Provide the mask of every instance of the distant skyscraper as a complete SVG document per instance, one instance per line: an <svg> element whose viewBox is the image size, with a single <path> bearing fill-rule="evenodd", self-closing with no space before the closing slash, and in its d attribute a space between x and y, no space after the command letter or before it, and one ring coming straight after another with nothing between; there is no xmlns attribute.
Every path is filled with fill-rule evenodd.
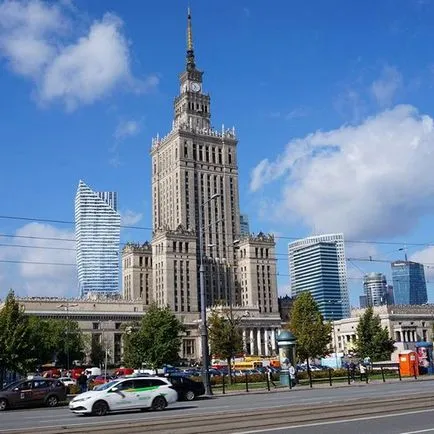
<svg viewBox="0 0 434 434"><path fill-rule="evenodd" d="M75 199L75 226L78 276L80 296L85 297L91 293L106 295L118 294L119 285L119 261L120 231L120 216L117 210L117 192L94 192L84 182L80 180Z"/></svg>
<svg viewBox="0 0 434 434"><path fill-rule="evenodd" d="M311 292L326 320L336 320L350 316L350 308L347 281L347 276L343 234L326 234L298 240L289 244L289 264L292 295L296 297L300 293L304 291Z"/></svg>
<svg viewBox="0 0 434 434"><path fill-rule="evenodd" d="M423 265L412 261L404 261L403 260L392 262L393 293L395 305L396 304L418 305L427 303L427 291Z"/></svg>
<svg viewBox="0 0 434 434"><path fill-rule="evenodd" d="M240 214L240 234L241 236L245 236L250 234L249 224L249 220L247 215L245 214Z"/></svg>
<svg viewBox="0 0 434 434"><path fill-rule="evenodd" d="M364 282L363 282L366 307L371 306L378 306L388 304L388 290L386 278L383 274L379 273L371 273L364 276Z"/></svg>

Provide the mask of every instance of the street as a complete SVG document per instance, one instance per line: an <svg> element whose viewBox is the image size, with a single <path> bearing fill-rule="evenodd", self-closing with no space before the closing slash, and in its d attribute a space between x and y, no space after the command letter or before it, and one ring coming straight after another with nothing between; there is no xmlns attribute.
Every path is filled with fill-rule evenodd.
<svg viewBox="0 0 434 434"><path fill-rule="evenodd" d="M48 434L60 432L120 432L123 428L130 433L143 431L143 422L154 432L170 432L189 433L198 432L282 433L294 431L304 433L334 433L338 432L383 433L398 434L430 429L434 431L432 395L432 381L404 381L393 383L361 385L337 388L299 389L216 397L192 402L177 402L162 413L152 412L137 412L115 413L102 418L77 416L73 414L65 407L50 409L45 408L25 410L12 410L0 414L0 433L42 433ZM401 400L395 403L389 401L394 399ZM175 428L168 425L175 424Z"/></svg>

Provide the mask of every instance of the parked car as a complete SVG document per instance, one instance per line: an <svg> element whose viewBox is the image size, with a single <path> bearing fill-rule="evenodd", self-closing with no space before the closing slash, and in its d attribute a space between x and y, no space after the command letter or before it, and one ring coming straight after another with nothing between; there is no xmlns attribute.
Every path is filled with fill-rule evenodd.
<svg viewBox="0 0 434 434"><path fill-rule="evenodd" d="M180 375L172 374L167 377L173 386L173 387L178 393L178 400L184 400L191 401L200 396L205 394L205 389L204 384L201 380L196 381L191 379L184 375Z"/></svg>
<svg viewBox="0 0 434 434"><path fill-rule="evenodd" d="M98 386L94 389L76 396L69 404L69 409L76 414L90 414L103 416L112 411L137 409L144 410L148 408L155 410L164 410L168 405L177 401L178 395L169 380L165 378L155 377L139 377L135 378L129 378L117 379L105 384Z"/></svg>
<svg viewBox="0 0 434 434"><path fill-rule="evenodd" d="M40 405L46 405L50 407L56 407L61 401L66 401L67 389L63 383L57 379L52 379L41 377L32 377L34 378L15 382L7 386L0 391L0 412L9 408L24 407L28 407Z"/></svg>

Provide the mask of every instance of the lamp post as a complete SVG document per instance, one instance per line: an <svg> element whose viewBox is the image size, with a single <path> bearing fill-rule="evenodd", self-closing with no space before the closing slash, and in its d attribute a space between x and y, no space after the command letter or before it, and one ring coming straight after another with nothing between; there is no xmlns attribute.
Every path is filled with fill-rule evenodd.
<svg viewBox="0 0 434 434"><path fill-rule="evenodd" d="M213 195L199 206L199 251L200 267L199 271L200 275L200 288L201 318L200 330L201 338L202 366L202 373L205 390L205 395L212 395L212 392L210 384L209 369L209 360L208 337L207 323L206 300L204 268L203 233L202 217L204 206L221 195L217 193Z"/></svg>
<svg viewBox="0 0 434 434"><path fill-rule="evenodd" d="M68 373L70 369L70 365L69 361L70 357L69 344L69 329L70 323L69 308L72 307L77 307L78 305L77 303L71 304L70 305L69 300L66 304L62 304L58 306L56 306L60 309L64 309L66 312L67 321L66 328L66 351L67 361L67 371Z"/></svg>

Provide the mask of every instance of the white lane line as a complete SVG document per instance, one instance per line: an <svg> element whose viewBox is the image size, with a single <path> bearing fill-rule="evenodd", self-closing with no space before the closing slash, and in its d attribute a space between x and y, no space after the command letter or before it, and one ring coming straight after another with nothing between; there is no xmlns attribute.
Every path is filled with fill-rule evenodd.
<svg viewBox="0 0 434 434"><path fill-rule="evenodd" d="M418 410L399 413L395 413L383 415L361 417L357 418L353 418L343 419L335 421L328 421L313 423L295 425L272 428L267 429L267 428L262 429L245 431L240 431L233 434L252 434L272 432L282 430L290 430L303 428L323 426L337 424L349 423L359 421L371 420L387 418L401 416L417 414L432 412L434 412L434 409L427 409L425 410ZM425 432L423 431L415 431L412 433ZM403 434L413 434L411 433L400 433ZM434 429L430 429L432 432Z"/></svg>
<svg viewBox="0 0 434 434"><path fill-rule="evenodd" d="M407 432L399 433L402 434L416 434L420 433L433 432L434 430L434 428L430 428L428 429L419 430L415 431Z"/></svg>

